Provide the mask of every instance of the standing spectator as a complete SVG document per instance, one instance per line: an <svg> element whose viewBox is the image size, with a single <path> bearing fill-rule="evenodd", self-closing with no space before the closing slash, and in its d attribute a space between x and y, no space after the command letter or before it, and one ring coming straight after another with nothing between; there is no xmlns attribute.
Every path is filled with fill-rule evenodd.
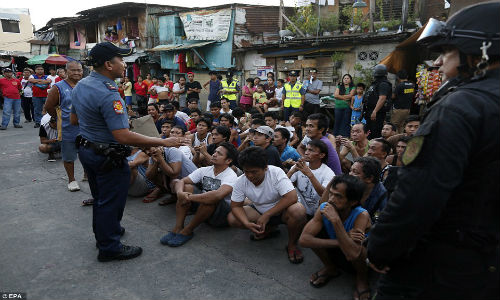
<svg viewBox="0 0 500 300"><path fill-rule="evenodd" d="M398 133L402 133L404 127L403 124L406 118L408 117L415 92L415 86L412 82L408 81L408 75L405 69L398 71L397 76L398 82L392 95L393 103L393 107L391 117L391 123L395 125Z"/></svg>
<svg viewBox="0 0 500 300"><path fill-rule="evenodd" d="M186 80L183 76L179 78L178 82L174 84L173 89L173 93L175 100L176 100L180 103L182 102L186 102Z"/></svg>
<svg viewBox="0 0 500 300"><path fill-rule="evenodd" d="M32 98L33 94L32 89L33 84L28 81L29 78L32 73L30 68L25 68L23 71L23 77L21 80L22 90L21 101L21 105L24 112L25 118L25 123L28 123L34 120L34 110Z"/></svg>
<svg viewBox="0 0 500 300"><path fill-rule="evenodd" d="M298 71L289 71L290 82L285 84L284 88L283 97L282 107L284 110L284 120L288 120L291 114L296 111L302 111L305 100L305 90L301 84L297 81Z"/></svg>
<svg viewBox="0 0 500 300"><path fill-rule="evenodd" d="M310 70L310 79L304 82L304 87L306 91L305 97L304 108L304 114L306 119L310 114L319 113L320 111L320 100L319 95L323 87L323 84L321 80L317 79L317 70L314 68Z"/></svg>
<svg viewBox="0 0 500 300"><path fill-rule="evenodd" d="M122 85L122 88L124 92L126 106L129 114L132 112L132 84L129 77L123 77L124 81Z"/></svg>
<svg viewBox="0 0 500 300"><path fill-rule="evenodd" d="M312 218L319 205L319 201L327 185L336 174L325 164L328 156L328 149L325 143L319 140L311 140L307 146L304 158L300 159L288 173L287 175L290 179L296 185L299 201L306 209L306 214L308 215L309 219Z"/></svg>
<svg viewBox="0 0 500 300"><path fill-rule="evenodd" d="M148 85L148 104L157 103L158 101L158 95L154 89L155 86L157 86L158 80L158 79L154 77L148 82L150 82Z"/></svg>
<svg viewBox="0 0 500 300"><path fill-rule="evenodd" d="M58 69L57 70L57 76L55 80L55 83L59 82L67 78L66 72L64 68L60 68Z"/></svg>
<svg viewBox="0 0 500 300"><path fill-rule="evenodd" d="M61 148L63 164L68 177L68 190L73 192L80 190L80 188L74 176L74 162L77 158L76 138L79 133L79 127L75 125L70 124L70 118L72 103L72 99L71 94L73 89L82 78L83 74L83 69L81 64L76 61L71 61L66 64L66 68L68 76L65 80L57 83L50 89L45 106L46 111L53 117L57 117L56 108L59 105L61 112L61 129L62 133Z"/></svg>
<svg viewBox="0 0 500 300"><path fill-rule="evenodd" d="M15 128L22 128L22 125L20 125L20 121L21 99L20 92L22 89L21 82L17 79L13 77L13 73L11 69L5 68L3 71L4 78L0 78L0 91L4 99L4 103L2 121L2 125L0 128L0 130L6 130L11 118L11 114L13 113L13 123Z"/></svg>
<svg viewBox="0 0 500 300"><path fill-rule="evenodd" d="M364 116L367 122L368 128L370 132L369 139L377 138L381 136L381 132L387 111L387 102L390 98L392 94L392 85L387 79L387 69L385 65L380 64L374 67L373 75L375 79L365 95L365 103Z"/></svg>
<svg viewBox="0 0 500 300"><path fill-rule="evenodd" d="M267 82L264 86L264 91L266 95L268 102L268 110L271 111L279 111L281 106L280 106L278 101L276 97L275 96L276 85L275 84L274 77L268 75Z"/></svg>
<svg viewBox="0 0 500 300"><path fill-rule="evenodd" d="M45 103L47 95L47 90L51 82L44 73L43 65L36 65L35 68L35 74L29 77L28 81L33 84L32 90L33 94L32 101L33 99L34 111L35 123L34 128L40 127L40 122L42 117L42 113L43 107Z"/></svg>
<svg viewBox="0 0 500 300"><path fill-rule="evenodd" d="M209 72L210 78L210 80L206 82L203 86L206 90L208 85L209 87L209 92L207 104L206 109L206 111L209 111L211 102L215 102L219 100L219 92L222 88L220 80L218 80L216 71L211 71Z"/></svg>
<svg viewBox="0 0 500 300"><path fill-rule="evenodd" d="M346 74L342 76L342 81L337 87L334 94L335 102L335 107L334 111L335 115L334 124L334 136L341 135L345 137L349 137L350 127L351 111L349 107L352 97L354 97L356 90L352 78L351 74Z"/></svg>
<svg viewBox="0 0 500 300"><path fill-rule="evenodd" d="M234 79L233 78L233 73L232 71L228 71L226 75L226 79L221 81L222 91L221 89L222 96L229 100L231 110L237 106L237 97L240 87L239 89L238 81Z"/></svg>
<svg viewBox="0 0 500 300"><path fill-rule="evenodd" d="M170 101L173 97L173 92L172 94L173 89L173 85L174 85L173 81L171 81L169 75L165 73L163 76L164 80L164 86L168 88L169 89L168 98Z"/></svg>
<svg viewBox="0 0 500 300"><path fill-rule="evenodd" d="M270 110L273 111L278 111L281 109L282 105L284 88L284 80L282 79L277 79L279 80L275 81L276 85L275 90L275 94L274 98L276 99L277 105L276 107L275 107L270 104L273 109ZM287 121L289 120L284 120Z"/></svg>
<svg viewBox="0 0 500 300"><path fill-rule="evenodd" d="M192 99L193 98L199 100L199 92L200 94L202 88L201 84L197 81L194 80L194 73L192 72L188 72L187 74L188 80L185 85L186 94L186 98L188 99ZM181 109L186 107L186 101L181 101L183 100L179 99L179 103Z"/></svg>
<svg viewBox="0 0 500 300"><path fill-rule="evenodd" d="M242 89L242 96L240 97L239 106L246 112L247 112L252 108L253 100L253 93L255 92L255 88L253 85L253 79L251 78L247 78L246 80L246 84Z"/></svg>
<svg viewBox="0 0 500 300"><path fill-rule="evenodd" d="M366 87L363 83L358 83L356 86L356 95L352 97L350 105L351 113L351 121L350 123L351 127L358 123L362 123L365 124L366 122L362 115L364 92L364 91Z"/></svg>
<svg viewBox="0 0 500 300"><path fill-rule="evenodd" d="M304 258L302 252L298 247L297 242L303 227L306 222L306 215L305 208L298 201L297 194L292 183L281 168L267 164L265 151L259 147L250 147L240 153L238 161L244 173L237 180L233 187L233 192L231 198L231 207L232 211L228 216L228 222L230 226L251 230L251 240L262 240L273 236L279 224L286 224L288 231L288 244L286 248L289 261L295 264L301 263ZM245 205L246 198L252 201L252 205Z"/></svg>
<svg viewBox="0 0 500 300"><path fill-rule="evenodd" d="M325 267L312 275L309 282L313 286L317 288L324 286L332 279L341 275L339 268L355 275L356 280L353 299L370 299L370 292L368 280L368 268L365 262L366 255L363 251L361 243L364 239L364 235L368 232L371 226L369 214L359 205L364 189L364 185L358 178L348 175L335 176L323 194L323 199L327 201L322 203L312 219L306 225L300 239L300 246L311 248L323 263ZM355 235L350 233L355 231Z"/></svg>
<svg viewBox="0 0 500 300"><path fill-rule="evenodd" d="M137 82L134 85L134 89L136 93L136 99L138 107L138 112L140 116L146 115L147 113L147 92L148 88L147 84L139 74Z"/></svg>
<svg viewBox="0 0 500 300"><path fill-rule="evenodd" d="M50 75L47 75L47 79L51 80L50 87L48 88L51 88L56 82L56 80L58 77L56 73L56 71L54 67L50 67L49 70Z"/></svg>

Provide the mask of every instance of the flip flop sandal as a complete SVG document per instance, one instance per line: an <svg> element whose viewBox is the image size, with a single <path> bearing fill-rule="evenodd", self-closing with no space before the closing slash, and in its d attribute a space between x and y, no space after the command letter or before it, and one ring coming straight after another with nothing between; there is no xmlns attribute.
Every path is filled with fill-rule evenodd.
<svg viewBox="0 0 500 300"><path fill-rule="evenodd" d="M298 264L303 262L304 259L303 254L301 250L297 248L294 250L289 251L288 246L285 247L285 248L287 252L289 261L294 264ZM293 260L292 258L293 256ZM300 257L297 257L298 256Z"/></svg>
<svg viewBox="0 0 500 300"><path fill-rule="evenodd" d="M150 203L156 201L160 196L158 195L154 195L156 196L147 196L141 201L144 203Z"/></svg>
<svg viewBox="0 0 500 300"><path fill-rule="evenodd" d="M315 278L311 280L310 279L310 283L313 287L318 288L322 287L327 284L330 280L340 276L341 274L340 270L339 272L338 270L337 273L333 275L324 274L320 275L319 276L319 271L313 274ZM314 283L316 280L323 278L324 278L324 280L318 283Z"/></svg>
<svg viewBox="0 0 500 300"><path fill-rule="evenodd" d="M356 289L355 290L355 294L358 296L353 298L355 299L353 300L361 300L361 296L365 294L368 294L366 299L371 299L371 291L372 290L368 289L361 291L361 292Z"/></svg>

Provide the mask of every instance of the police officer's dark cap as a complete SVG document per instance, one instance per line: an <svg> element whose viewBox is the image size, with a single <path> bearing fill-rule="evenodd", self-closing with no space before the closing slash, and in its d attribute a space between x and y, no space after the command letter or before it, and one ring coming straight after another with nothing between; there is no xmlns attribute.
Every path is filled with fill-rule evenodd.
<svg viewBox="0 0 500 300"><path fill-rule="evenodd" d="M289 72L289 76L298 76L298 72L294 70L293 70Z"/></svg>
<svg viewBox="0 0 500 300"><path fill-rule="evenodd" d="M110 60L115 57L123 57L128 56L132 54L133 49L129 48L120 48L109 42L104 42L96 44L90 51L88 58L90 62L94 64L97 63L103 63Z"/></svg>
<svg viewBox="0 0 500 300"><path fill-rule="evenodd" d="M233 75L234 75L232 71L227 71L226 76L229 77L233 77Z"/></svg>
<svg viewBox="0 0 500 300"><path fill-rule="evenodd" d="M166 104L164 108L164 111L172 111L174 110L174 106L171 104Z"/></svg>

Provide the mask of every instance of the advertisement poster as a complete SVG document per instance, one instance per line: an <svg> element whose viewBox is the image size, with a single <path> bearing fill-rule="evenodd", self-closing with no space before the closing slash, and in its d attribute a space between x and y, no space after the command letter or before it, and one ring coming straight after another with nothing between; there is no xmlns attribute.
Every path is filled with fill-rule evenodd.
<svg viewBox="0 0 500 300"><path fill-rule="evenodd" d="M262 80L268 79L267 78L267 74L271 72L273 72L273 67L269 66L265 66L263 67L258 67L257 70L257 77L258 77Z"/></svg>

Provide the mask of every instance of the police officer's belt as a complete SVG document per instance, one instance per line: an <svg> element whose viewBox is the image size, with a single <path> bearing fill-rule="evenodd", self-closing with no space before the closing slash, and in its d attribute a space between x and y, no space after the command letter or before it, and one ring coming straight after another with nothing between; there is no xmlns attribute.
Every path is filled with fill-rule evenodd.
<svg viewBox="0 0 500 300"><path fill-rule="evenodd" d="M127 146L119 144L112 144L93 142L90 141L81 136L77 136L76 140L76 144L78 148L78 146L82 146L86 148L92 149L96 154L101 155L107 156L110 151L108 150L112 149L117 152L125 154L124 158L130 155L131 149L129 146Z"/></svg>

